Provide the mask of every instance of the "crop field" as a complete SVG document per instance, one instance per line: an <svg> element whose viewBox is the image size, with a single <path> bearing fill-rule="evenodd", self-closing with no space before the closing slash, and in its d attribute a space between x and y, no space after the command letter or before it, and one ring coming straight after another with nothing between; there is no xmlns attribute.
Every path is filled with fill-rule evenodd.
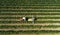
<svg viewBox="0 0 60 35"><path fill-rule="evenodd" d="M60 0L0 0L0 35L60 35ZM33 23L32 21L28 21L26 22L19 19L23 19L21 18L24 17L24 16L29 18L33 18L31 17L34 16L38 19Z"/></svg>

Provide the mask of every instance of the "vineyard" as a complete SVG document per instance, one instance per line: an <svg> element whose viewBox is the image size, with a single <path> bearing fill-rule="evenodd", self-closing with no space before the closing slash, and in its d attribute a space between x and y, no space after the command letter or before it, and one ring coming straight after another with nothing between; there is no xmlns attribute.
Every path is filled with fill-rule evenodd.
<svg viewBox="0 0 60 35"><path fill-rule="evenodd" d="M0 0L0 35L60 35L60 0ZM19 20L23 17L25 17L23 16L30 18L32 18L32 16L35 16L37 19L34 23L31 21L26 22L24 21Z"/></svg>

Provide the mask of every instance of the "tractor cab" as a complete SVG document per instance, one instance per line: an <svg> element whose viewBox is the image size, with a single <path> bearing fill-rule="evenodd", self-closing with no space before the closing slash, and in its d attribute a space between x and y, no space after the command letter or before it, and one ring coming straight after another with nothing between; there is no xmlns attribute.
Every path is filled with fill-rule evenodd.
<svg viewBox="0 0 60 35"><path fill-rule="evenodd" d="M22 21L28 21L28 18L26 17L21 18L24 20Z"/></svg>

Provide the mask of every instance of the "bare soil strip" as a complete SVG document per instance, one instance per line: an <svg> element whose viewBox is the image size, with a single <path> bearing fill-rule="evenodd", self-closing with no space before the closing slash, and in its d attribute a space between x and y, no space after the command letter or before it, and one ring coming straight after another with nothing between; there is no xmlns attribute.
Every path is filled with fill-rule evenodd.
<svg viewBox="0 0 60 35"><path fill-rule="evenodd" d="M60 28L45 28L41 27L43 28L39 28L29 29L19 29L21 28L17 29L0 29L0 31L7 31L11 30L15 31L24 30L22 31L34 30L51 30L56 31L54 30L60 31Z"/></svg>

